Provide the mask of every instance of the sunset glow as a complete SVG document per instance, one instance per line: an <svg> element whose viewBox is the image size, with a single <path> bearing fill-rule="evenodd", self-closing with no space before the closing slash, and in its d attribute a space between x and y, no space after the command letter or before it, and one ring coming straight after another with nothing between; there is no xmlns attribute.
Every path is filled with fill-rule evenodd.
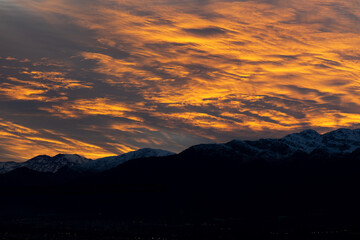
<svg viewBox="0 0 360 240"><path fill-rule="evenodd" d="M358 128L360 120L360 6L359 0L310 0L305 2L292 0L181 0L112 0L108 1L88 0L75 1L65 0L6 0L0 3L0 161L22 161L40 154L75 153L91 158L114 155L145 147L152 147L178 151L194 144L210 142L223 142L235 139L255 139L265 137L279 137L291 132L312 128L322 133L341 127Z"/></svg>

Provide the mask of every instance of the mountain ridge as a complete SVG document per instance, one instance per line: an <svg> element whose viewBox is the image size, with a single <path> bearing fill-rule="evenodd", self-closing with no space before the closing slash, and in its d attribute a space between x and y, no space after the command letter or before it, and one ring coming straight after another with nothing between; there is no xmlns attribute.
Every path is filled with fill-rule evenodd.
<svg viewBox="0 0 360 240"><path fill-rule="evenodd" d="M161 149L143 148L136 151L132 151L127 153L122 154L118 156L114 156L106 157L87 162L79 166L77 169L80 170L87 171L85 170L94 171L104 171L116 167L121 164L122 164L127 161L140 158L154 157L158 157L167 156L175 154L175 153Z"/></svg>
<svg viewBox="0 0 360 240"><path fill-rule="evenodd" d="M351 228L360 231L360 196L357 190L360 183L360 149L357 130L341 130L325 136L312 131L306 131L287 136L281 139L264 139L256 141L235 140L222 144L205 144L193 146L177 154L167 156L140 158L125 162L111 169L100 172L80 172L66 166L53 173L39 172L25 168L20 168L0 176L1 195L0 200L0 214L9 210L18 220L29 214L39 216L64 216L72 221L74 217L115 220L129 222L158 219L183 224L194 221L202 227L214 219L223 219L221 224L226 220L235 224L233 229L237 235L284 231L284 238L272 235L261 238L248 238L240 237L236 239L356 239L339 236L314 238L313 232L317 232L326 227L325 231L338 231ZM322 219L336 219L334 223ZM229 225L221 225L222 229L228 229ZM308 235L297 235L298 231ZM229 234L220 239L228 239ZM202 239L195 235L195 239ZM303 236L298 238L290 236Z"/></svg>
<svg viewBox="0 0 360 240"><path fill-rule="evenodd" d="M159 149L144 148L136 151L133 151L116 156L112 156L104 158L93 160L86 158L77 154L58 154L52 157L45 155L39 155L26 161L21 163L13 162L0 162L0 175L14 170L23 167L40 172L49 172L54 173L58 171L63 167L67 167L77 171L104 171L117 166L125 162L133 159L150 157L154 157L167 156L175 153Z"/></svg>
<svg viewBox="0 0 360 240"><path fill-rule="evenodd" d="M300 132L289 134L281 138L264 138L257 140L233 140L225 143L202 144L191 146L178 154L190 154L195 152L210 156L215 156L223 158L237 158L243 161L250 161L256 159L262 159L268 161L278 161L290 158L294 155L309 154L315 151L323 151L329 154L340 154L351 153L360 147L360 129L352 129L341 128L327 133L321 134L312 129L305 130ZM88 171L99 172L108 170L116 167L132 159L169 156L176 153L159 149L144 148L138 150L122 154L118 156L112 156L94 160L88 159L76 154L59 154L53 157L42 155L37 156L23 163L9 162L0 162L0 174L8 172L20 167L24 167L41 172L56 172L63 167L69 167L77 171Z"/></svg>

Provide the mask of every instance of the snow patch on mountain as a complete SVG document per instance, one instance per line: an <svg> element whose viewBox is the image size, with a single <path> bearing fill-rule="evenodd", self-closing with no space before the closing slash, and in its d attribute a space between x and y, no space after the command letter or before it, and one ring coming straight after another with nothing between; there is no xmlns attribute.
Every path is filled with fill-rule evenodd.
<svg viewBox="0 0 360 240"><path fill-rule="evenodd" d="M282 138L276 139L261 139L256 141L236 140L223 144L202 144L191 147L180 154L198 154L210 156L218 158L237 158L247 162L257 158L268 160L273 160L286 159L296 154L310 154L316 152L326 152L329 154L336 154L351 153L357 149L360 149L360 129L353 130L343 128L324 134L320 134L313 130L307 130L297 133L290 134ZM146 148L123 154L118 156L114 156L93 160L87 159L76 154L59 154L53 157L45 155L41 155L22 163L12 162L0 162L0 174L8 172L20 167L26 167L33 170L43 172L55 172L66 166L75 170L86 171L104 171L118 166L130 160L142 158L167 156L176 154L168 151L157 149Z"/></svg>
<svg viewBox="0 0 360 240"><path fill-rule="evenodd" d="M309 154L317 150L327 151L330 154L350 153L360 147L360 129L350 130L352 129L339 129L325 134L320 134L314 130L307 130L297 133L290 134L280 139L261 139L257 141L249 141L235 140L228 143L226 145L230 146L241 155L248 156L252 158L256 157L260 157L264 159L282 159L291 156L297 152L303 152Z"/></svg>
<svg viewBox="0 0 360 240"><path fill-rule="evenodd" d="M69 167L73 167L76 165L80 165L93 160L88 159L76 154L59 154L53 157L45 155L40 155L33 158L25 162L20 163L12 162L0 162L0 174L4 173L9 172L17 168L24 167L37 171L42 172L57 172L61 168L66 166Z"/></svg>
<svg viewBox="0 0 360 240"><path fill-rule="evenodd" d="M59 154L53 157L50 157L46 155L41 155L31 159L24 163L23 166L36 171L43 172L56 172L61 168L66 167L64 166L71 167L93 161L76 154Z"/></svg>
<svg viewBox="0 0 360 240"><path fill-rule="evenodd" d="M310 154L315 151L319 151L326 152L330 154L336 154L351 153L360 147L360 129L350 130L352 129L340 129L324 134L320 134L314 130L309 129L298 133L290 134L282 138L276 139L275 138L261 139L256 141L234 140L224 144L203 144L194 146L184 151L182 154L200 153L203 155L211 155L215 157L229 157L241 159L244 161L255 159L276 160L289 158L295 154Z"/></svg>
<svg viewBox="0 0 360 240"><path fill-rule="evenodd" d="M0 174L1 174L12 171L13 170L17 168L19 164L20 163L14 162L0 162Z"/></svg>
<svg viewBox="0 0 360 240"><path fill-rule="evenodd" d="M99 159L95 160L88 159L79 155L75 154L59 154L53 157L45 155L40 155L33 158L25 162L20 163L12 162L0 162L0 174L6 173L11 171L17 168L24 167L37 171L42 172L50 172L54 173L65 166L73 169L74 170L85 171L89 170L94 171L103 171L108 170L117 166L125 162L133 159L153 157L157 157L168 156L176 153L158 149L145 148L139 150L127 153L117 156L113 156Z"/></svg>
<svg viewBox="0 0 360 240"><path fill-rule="evenodd" d="M103 171L111 169L120 165L130 160L142 158L157 157L161 157L165 156L174 155L175 153L159 149L144 148L136 151L129 152L118 156L114 156L102 158L92 161L87 162L79 166L78 167L83 170L99 171Z"/></svg>

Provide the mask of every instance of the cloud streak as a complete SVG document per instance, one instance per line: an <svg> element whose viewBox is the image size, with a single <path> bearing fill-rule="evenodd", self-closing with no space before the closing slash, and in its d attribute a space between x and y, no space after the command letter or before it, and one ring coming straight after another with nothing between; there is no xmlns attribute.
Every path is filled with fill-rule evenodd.
<svg viewBox="0 0 360 240"><path fill-rule="evenodd" d="M324 0L307 2L275 0L240 1L232 0L197 0L177 1L173 0L127 1L114 0L103 2L95 0L86 1L52 0L4 1L0 7L0 30L8 33L0 37L1 62L0 105L3 121L21 125L37 132L42 132L41 124L48 130L60 135L55 149L73 151L72 145L78 147L78 153L117 154L142 147L160 147L175 151L200 142L227 141L236 138L250 139L275 136L308 128L314 128L321 132L340 127L355 127L360 119L359 80L360 75L358 46L360 42L360 11L357 1ZM10 22L13 18L9 10L24 13L16 22ZM50 145L42 144L44 153L52 152ZM22 26L27 26L29 38L24 38ZM52 139L55 135L35 136L38 139ZM29 147L27 143L19 142L18 146ZM6 152L18 156L15 149Z"/></svg>

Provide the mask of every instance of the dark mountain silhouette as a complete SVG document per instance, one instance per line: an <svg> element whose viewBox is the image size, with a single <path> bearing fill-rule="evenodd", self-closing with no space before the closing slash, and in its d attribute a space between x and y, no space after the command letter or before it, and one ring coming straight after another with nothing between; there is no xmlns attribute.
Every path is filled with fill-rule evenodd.
<svg viewBox="0 0 360 240"><path fill-rule="evenodd" d="M330 138L331 146L327 148L321 135L309 131L294 137L314 137L324 142L309 150L306 146L307 141L300 141L303 147L298 147L288 140L233 141L225 144L196 145L176 155L134 159L104 172L80 172L68 167L64 167L55 173L42 173L24 168L20 168L0 176L0 185L1 189L0 202L1 214L12 217L37 216L60 216L66 219L81 218L108 219L112 221L131 222L137 221L175 225L189 223L213 224L215 233L207 238L219 239L224 236L222 230L225 223L229 236L245 236L254 239L269 239L275 231L278 239L351 239L360 229L360 197L358 193L358 187L360 183L360 148L356 148L356 139L351 132L352 142L342 150L339 144L333 144L338 136ZM335 233L328 238L310 238L314 232L328 232ZM178 234L179 230L174 230L178 239L196 239L197 234L186 237ZM137 231L143 231L145 226L137 224ZM195 227L191 230L196 232L200 229ZM343 140L349 136L341 134Z"/></svg>
<svg viewBox="0 0 360 240"><path fill-rule="evenodd" d="M40 172L50 172L54 173L65 167L71 168L77 171L82 172L90 171L91 172L99 172L107 170L115 167L127 161L134 159L141 158L173 155L174 153L164 150L147 148L143 148L138 150L129 152L118 156L112 156L98 159L94 160L88 159L79 155L75 154L57 154L56 156L52 157L45 155L40 155L33 158L27 161L19 163L13 162L0 162L0 174L6 173L18 168L24 167Z"/></svg>

